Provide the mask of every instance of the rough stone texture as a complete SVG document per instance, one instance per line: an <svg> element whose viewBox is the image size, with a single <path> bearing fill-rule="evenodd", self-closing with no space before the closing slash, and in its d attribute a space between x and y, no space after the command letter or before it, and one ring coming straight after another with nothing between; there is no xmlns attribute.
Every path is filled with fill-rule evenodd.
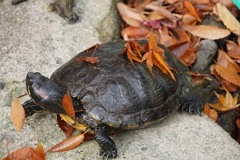
<svg viewBox="0 0 240 160"><path fill-rule="evenodd" d="M46 150L65 139L63 134L58 127L56 123L55 115L51 114L37 114L28 118L21 133L17 133L11 122L10 115L10 108L12 98L25 92L25 84L24 79L28 71L38 71L48 76L58 67L69 59L74 55L95 44L113 40L117 37L119 31L114 9L112 1L106 0L76 0L76 6L74 9L82 19L74 25L70 25L60 17L51 12L47 12L46 5L52 1L48 0L31 0L16 6L10 6L10 0L0 0L0 96L0 159L7 155L7 149L11 152L23 147L36 147L38 140ZM207 160L216 159L239 159L240 155L240 146L221 128L214 122L209 119L205 116L191 115L175 113L160 123L145 129L131 131L112 136L117 146L119 155L117 159L131 159L135 160L148 159L178 159L209 159ZM102 159L98 154L100 148L94 140L82 143L78 148L62 153L51 153L47 155L47 160L62 160L69 159L73 160L82 159L87 160ZM20 100L23 101L27 99L27 97Z"/></svg>
<svg viewBox="0 0 240 160"><path fill-rule="evenodd" d="M217 54L218 47L215 41L209 40L203 40L199 43L198 47L198 51L196 53L196 61L191 69L192 72L196 72L196 71L200 73L205 73L209 74L209 65L207 64L212 64L214 59L215 56L216 58L216 52Z"/></svg>

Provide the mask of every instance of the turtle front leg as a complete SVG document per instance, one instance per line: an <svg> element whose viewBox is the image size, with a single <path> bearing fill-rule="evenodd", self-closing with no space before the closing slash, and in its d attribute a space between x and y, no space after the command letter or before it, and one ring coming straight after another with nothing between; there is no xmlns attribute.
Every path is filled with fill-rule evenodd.
<svg viewBox="0 0 240 160"><path fill-rule="evenodd" d="M31 116L32 115L36 113L43 112L47 111L45 110L39 106L35 104L32 100L27 100L29 101L26 101L22 104L25 111L25 117Z"/></svg>
<svg viewBox="0 0 240 160"><path fill-rule="evenodd" d="M63 17L65 19L71 24L75 23L79 18L79 17L76 13L72 11L72 9L74 5L74 0L56 0L54 3L50 4L51 8L51 10L57 12L59 16Z"/></svg>
<svg viewBox="0 0 240 160"><path fill-rule="evenodd" d="M106 127L104 126L97 126L95 129L95 136L96 140L100 145L101 147L100 154L104 156L102 157L107 159L110 158L116 158L117 154L117 149L115 144L113 140L108 137L105 132L106 132Z"/></svg>

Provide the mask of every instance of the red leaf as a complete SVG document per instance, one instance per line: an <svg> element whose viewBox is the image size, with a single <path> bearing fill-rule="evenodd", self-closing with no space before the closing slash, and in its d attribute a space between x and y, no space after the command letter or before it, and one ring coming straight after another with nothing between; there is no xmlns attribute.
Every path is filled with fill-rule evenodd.
<svg viewBox="0 0 240 160"><path fill-rule="evenodd" d="M97 63L99 63L100 62L99 57L86 57L86 62L88 62L92 64Z"/></svg>
<svg viewBox="0 0 240 160"><path fill-rule="evenodd" d="M73 127L67 123L63 120L61 118L58 113L57 118L57 122L59 126L66 136L66 137L70 137L74 129L74 127Z"/></svg>
<svg viewBox="0 0 240 160"><path fill-rule="evenodd" d="M84 134L80 134L76 135L65 140L54 146L45 153L52 152L58 152L67 151L72 149L76 147L81 144L81 143L84 139Z"/></svg>
<svg viewBox="0 0 240 160"><path fill-rule="evenodd" d="M74 108L72 102L71 96L69 94L65 94L62 100L62 104L64 109L69 116L74 120L77 119L75 117L75 113Z"/></svg>

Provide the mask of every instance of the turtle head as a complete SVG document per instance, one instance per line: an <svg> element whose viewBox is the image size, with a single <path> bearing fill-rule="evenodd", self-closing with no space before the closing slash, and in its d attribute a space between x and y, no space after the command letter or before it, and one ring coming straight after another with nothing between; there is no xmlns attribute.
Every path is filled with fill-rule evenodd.
<svg viewBox="0 0 240 160"><path fill-rule="evenodd" d="M37 72L36 73L30 72L27 74L26 81L26 85L27 91L29 95L34 102L36 104L42 107L42 108L54 113L65 113L65 112L62 106L62 99L64 95L66 92L65 90L58 86L52 81L48 78L44 76Z"/></svg>

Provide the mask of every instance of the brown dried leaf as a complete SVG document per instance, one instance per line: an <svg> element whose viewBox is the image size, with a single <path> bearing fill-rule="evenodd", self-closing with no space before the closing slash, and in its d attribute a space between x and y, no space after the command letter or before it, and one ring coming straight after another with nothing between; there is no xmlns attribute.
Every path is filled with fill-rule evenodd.
<svg viewBox="0 0 240 160"><path fill-rule="evenodd" d="M226 7L227 6L225 6L220 3L218 3L216 4L219 16L223 22L226 27L234 33L238 35L240 35L240 23L238 21Z"/></svg>
<svg viewBox="0 0 240 160"><path fill-rule="evenodd" d="M239 144L240 142L240 119L237 119L236 122L238 128L238 132L237 139L236 139Z"/></svg>
<svg viewBox="0 0 240 160"><path fill-rule="evenodd" d="M124 21L125 18L129 20L130 19L136 22L133 23L142 22L143 22L144 18L143 19L143 15L142 15L136 11L132 8L128 7L128 6L121 2L118 2L117 5L118 10Z"/></svg>
<svg viewBox="0 0 240 160"><path fill-rule="evenodd" d="M158 12L163 16L167 18L173 22L175 24L179 19L180 18L175 17L172 13L163 7L161 7L151 4L149 4L144 7L147 9L149 9L154 10Z"/></svg>
<svg viewBox="0 0 240 160"><path fill-rule="evenodd" d="M234 42L230 40L226 40L227 42L226 47L227 45L227 49L228 51L232 49L232 48L239 47L237 46L239 45Z"/></svg>
<svg viewBox="0 0 240 160"><path fill-rule="evenodd" d="M232 70L230 71L236 73L240 72L240 68L238 64L227 55L224 51L220 50L218 50L218 54L217 63L218 64L225 68L229 68L227 69Z"/></svg>
<svg viewBox="0 0 240 160"><path fill-rule="evenodd" d="M188 42L184 42L182 43L178 43L168 47L169 50L173 53L174 53L175 56L179 58L183 56L190 47L190 44Z"/></svg>
<svg viewBox="0 0 240 160"><path fill-rule="evenodd" d="M207 39L214 40L223 38L229 35L230 33L230 31L226 29L222 29L216 26L202 25L191 26L189 25L182 25L182 28L187 31L196 36Z"/></svg>
<svg viewBox="0 0 240 160"><path fill-rule="evenodd" d="M65 94L62 100L62 105L66 113L74 120L76 119L75 116L74 105L73 107L71 96L69 94Z"/></svg>
<svg viewBox="0 0 240 160"><path fill-rule="evenodd" d="M238 47L235 47L230 50L229 49L228 55L233 58L238 59L240 59L240 46L236 46Z"/></svg>
<svg viewBox="0 0 240 160"><path fill-rule="evenodd" d="M238 89L236 88L240 88L238 86L233 84L228 81L224 80L221 81L222 86L223 90L224 88L230 92L234 92Z"/></svg>
<svg viewBox="0 0 240 160"><path fill-rule="evenodd" d="M18 98L14 98L12 103L11 112L11 117L14 125L18 132L20 132L22 130L25 119L25 111L23 107L19 101L18 102Z"/></svg>
<svg viewBox="0 0 240 160"><path fill-rule="evenodd" d="M240 77L236 72L232 72L229 68L225 68L220 65L216 64L215 67L217 73L224 79L234 84L235 85L240 86Z"/></svg>
<svg viewBox="0 0 240 160"><path fill-rule="evenodd" d="M67 151L72 149L80 145L84 139L84 134L78 134L63 141L49 149L46 153L51 152L58 152Z"/></svg>
<svg viewBox="0 0 240 160"><path fill-rule="evenodd" d="M215 109L211 109L208 104L205 104L204 107L204 113L210 118L214 121L216 122L218 117L218 114L216 110Z"/></svg>
<svg viewBox="0 0 240 160"><path fill-rule="evenodd" d="M198 49L190 48L185 52L185 54L179 58L181 59L181 60L185 65L190 66L194 63L196 59L196 56L195 51Z"/></svg>
<svg viewBox="0 0 240 160"><path fill-rule="evenodd" d="M66 137L70 137L73 131L74 131L74 127L73 127L63 120L62 119L59 115L58 113L57 117L57 121L58 125L59 126L66 136Z"/></svg>

